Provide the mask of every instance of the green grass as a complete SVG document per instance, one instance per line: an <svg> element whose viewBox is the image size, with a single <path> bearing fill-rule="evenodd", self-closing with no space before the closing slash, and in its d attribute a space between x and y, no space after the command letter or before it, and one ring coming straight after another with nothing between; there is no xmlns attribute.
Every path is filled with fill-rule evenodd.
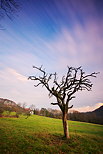
<svg viewBox="0 0 103 154"><path fill-rule="evenodd" d="M15 116L16 114L16 112L14 112L4 111L2 114L2 116Z"/></svg>
<svg viewBox="0 0 103 154"><path fill-rule="evenodd" d="M102 154L103 152L103 126L101 125L92 124L80 122L69 121L70 137L71 138L67 140L63 138L63 134L62 121L58 119L55 119L39 116L34 115L26 119L23 116L19 118L0 118L0 154L17 154L15 153L22 154L75 154L73 153L82 154Z"/></svg>

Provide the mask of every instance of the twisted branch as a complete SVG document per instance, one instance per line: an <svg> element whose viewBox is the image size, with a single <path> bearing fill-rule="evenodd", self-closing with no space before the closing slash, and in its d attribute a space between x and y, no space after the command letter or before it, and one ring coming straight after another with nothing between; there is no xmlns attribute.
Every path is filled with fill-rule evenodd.
<svg viewBox="0 0 103 154"><path fill-rule="evenodd" d="M50 103L53 105L58 105L61 109L62 111L65 110L65 106L66 107L66 111L71 108L73 107L73 105L69 107L68 108L69 102L69 101L76 97L74 96L73 96L77 91L82 90L86 90L90 91L93 85L90 80L89 77L96 77L96 76L98 73L93 72L93 73L86 75L85 74L82 69L81 67L76 68L72 67L67 67L68 69L66 76L63 76L60 82L58 82L58 79L56 71L53 75L53 73L47 74L45 70L45 69L42 68L42 66L40 67L33 66L33 68L38 70L38 71L42 73L42 75L38 77L36 76L31 76L27 79L35 80L33 81L38 81L38 83L33 86L38 87L40 85L45 86L49 92L49 96L55 96L57 100L57 103ZM51 80L53 84L51 88L50 86L50 82Z"/></svg>

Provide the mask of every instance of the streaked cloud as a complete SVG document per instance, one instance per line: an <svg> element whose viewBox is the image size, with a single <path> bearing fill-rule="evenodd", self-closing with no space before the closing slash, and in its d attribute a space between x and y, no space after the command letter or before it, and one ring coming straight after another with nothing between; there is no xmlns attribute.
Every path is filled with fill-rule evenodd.
<svg viewBox="0 0 103 154"><path fill-rule="evenodd" d="M52 0L52 2L47 0L41 1L42 0L34 1L30 0L30 2L26 1L23 5L18 18L12 22L7 19L3 21L4 27L7 29L4 31L0 31L0 86L2 87L0 91L1 97L13 99L18 102L22 102L35 103L35 106L40 107L52 107L49 102L52 102L52 99L48 99L48 92L40 87L35 89L33 86L33 82L27 80L28 76L37 73L32 69L32 65L38 66L43 65L49 73L57 71L60 77L66 72L67 65L77 67L82 65L85 72L90 73L95 71L100 73L96 79L92 79L93 84L94 84L92 92L81 92L76 94L76 99L70 102L74 104L74 107L87 106L91 106L88 109L95 104L99 102L103 102L103 67L103 29L102 8L101 10L102 3L91 0L78 0L78 2L75 0Z"/></svg>
<svg viewBox="0 0 103 154"><path fill-rule="evenodd" d="M15 70L11 68L8 68L8 72L13 76L15 76L13 77L20 81L25 82L27 81L27 77L24 76L19 73Z"/></svg>
<svg viewBox="0 0 103 154"><path fill-rule="evenodd" d="M103 39L102 34L103 36L102 28L101 30L99 26L97 26L95 31L93 28L91 28L95 26L89 25L87 23L86 28L84 28L80 25L75 26L74 30L73 28L73 33L72 33L67 29L63 29L59 35L57 35L56 39L51 44L52 48L54 48L54 50L58 56L58 58L57 59L61 60L60 61L64 59L64 61L62 62L67 63L67 60L70 65L83 65L87 66L87 67L91 65L91 64L98 67L101 67L103 58Z"/></svg>
<svg viewBox="0 0 103 154"><path fill-rule="evenodd" d="M8 79L12 81L11 78L15 80L21 81L22 82L26 82L27 80L27 78L21 74L19 73L15 70L11 68L7 68L4 70L0 71L0 78L5 79L7 79L8 81Z"/></svg>

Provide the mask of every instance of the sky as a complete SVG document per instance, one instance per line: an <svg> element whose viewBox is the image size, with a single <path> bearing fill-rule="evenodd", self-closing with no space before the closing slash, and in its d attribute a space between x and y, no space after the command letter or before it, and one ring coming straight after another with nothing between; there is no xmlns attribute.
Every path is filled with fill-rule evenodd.
<svg viewBox="0 0 103 154"><path fill-rule="evenodd" d="M55 101L55 98L48 98L48 91L44 88L39 87L35 88L34 86L34 82L27 79L31 75L37 75L37 72L31 67L34 65L40 67L42 64L48 73L52 73L57 72L59 77L64 75L67 70L67 66L77 67L82 66L83 70L88 74L94 72L101 72L97 76L97 78L90 78L93 85L92 91L88 92L88 91L77 92L75 99L71 100L70 105L74 104L74 109L81 111L90 111L102 105L103 105L103 8L103 1L93 0L28 0L22 0L18 2L20 7L14 15L13 19L11 20L6 16L2 19L0 19L0 23L4 30L0 30L0 97L9 99L14 101L17 103L26 103L29 107L29 105L34 104L36 108L47 108L60 109L57 107L51 105L51 102Z"/></svg>

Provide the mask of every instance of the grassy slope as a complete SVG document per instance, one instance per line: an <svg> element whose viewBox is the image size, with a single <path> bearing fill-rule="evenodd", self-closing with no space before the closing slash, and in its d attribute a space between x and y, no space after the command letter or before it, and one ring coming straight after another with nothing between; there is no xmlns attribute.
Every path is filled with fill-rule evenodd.
<svg viewBox="0 0 103 154"><path fill-rule="evenodd" d="M62 136L63 136L62 121L58 119L55 119L44 117L34 115L26 119L23 117L16 119L18 118L1 118L0 121L0 153L3 154L17 154L15 153L23 154L21 153L30 154L37 154L42 153L40 154L47 153L55 154L64 153L69 153L71 154L76 153L81 154L85 154L89 153L89 154L93 153L102 154L103 150L103 126L101 125L90 124L86 123L69 121L70 130L70 134L71 138L68 140L63 139Z"/></svg>

